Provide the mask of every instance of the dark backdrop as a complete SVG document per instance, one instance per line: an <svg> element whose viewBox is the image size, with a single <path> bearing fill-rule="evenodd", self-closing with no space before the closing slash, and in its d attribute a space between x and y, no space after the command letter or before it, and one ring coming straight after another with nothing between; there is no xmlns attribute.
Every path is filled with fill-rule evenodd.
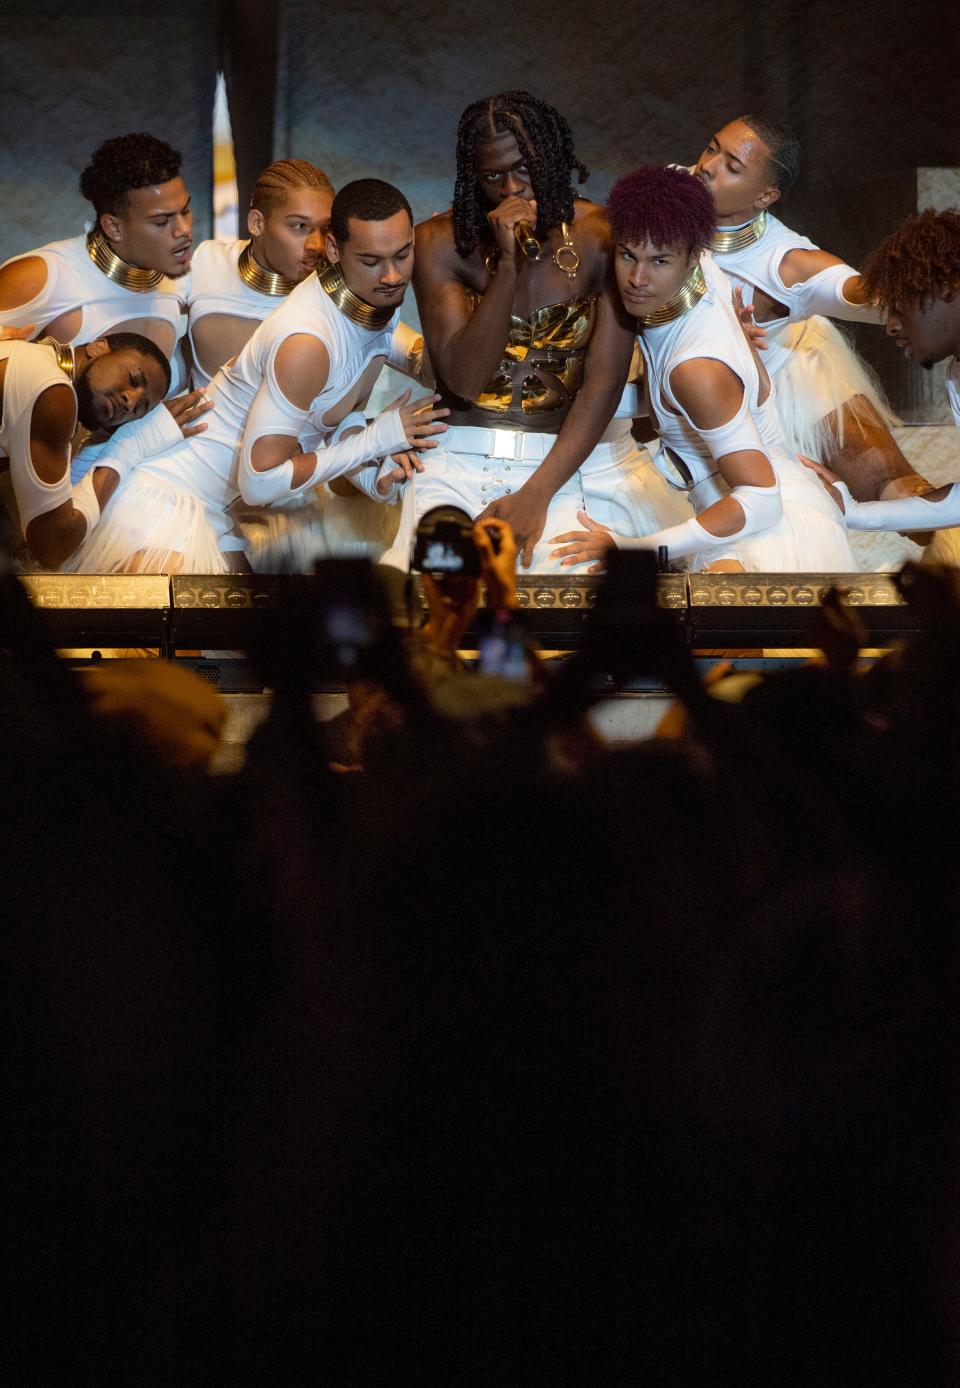
<svg viewBox="0 0 960 1388"><path fill-rule="evenodd" d="M218 65L226 69L243 199L257 168L273 157L303 156L325 167L335 183L374 173L401 184L421 217L448 205L453 184L455 123L466 102L485 94L522 85L553 102L568 116L591 177L585 191L602 200L615 177L640 161L692 160L712 130L741 110L761 111L792 123L804 142L803 182L783 206L784 218L854 262L910 208L910 172L918 165L960 166L960 124L956 117L960 22L956 4L812 0L805 4L755 0L666 5L648 0L549 0L545 3L450 0L352 0L320 7L315 0L168 0L163 5L78 5L60 0L0 0L0 86L3 114L0 154L0 259L77 231L88 212L75 184L91 148L109 135L144 127L180 146L195 200L198 238L210 232L212 90Z"/></svg>

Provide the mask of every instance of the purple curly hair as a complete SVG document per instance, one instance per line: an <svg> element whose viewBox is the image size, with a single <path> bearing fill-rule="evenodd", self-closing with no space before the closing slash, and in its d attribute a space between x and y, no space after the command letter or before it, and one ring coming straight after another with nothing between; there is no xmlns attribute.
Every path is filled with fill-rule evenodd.
<svg viewBox="0 0 960 1388"><path fill-rule="evenodd" d="M701 181L684 170L656 165L645 165L620 179L612 188L607 207L610 224L616 239L625 244L649 243L658 248L682 244L692 253L701 251L708 245L716 223L715 205L711 193Z"/></svg>

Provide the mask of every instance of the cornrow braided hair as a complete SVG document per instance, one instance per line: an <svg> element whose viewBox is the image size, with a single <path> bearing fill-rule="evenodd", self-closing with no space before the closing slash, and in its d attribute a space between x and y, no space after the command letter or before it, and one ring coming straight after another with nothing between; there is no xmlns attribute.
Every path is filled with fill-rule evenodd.
<svg viewBox="0 0 960 1388"><path fill-rule="evenodd" d="M563 222L572 222L575 192L570 174L577 172L579 184L584 182L590 171L577 157L568 123L555 108L520 89L480 100L467 107L459 120L457 140L457 175L453 201L453 225L458 254L466 258L483 240L490 240L487 210L474 168L477 145L504 133L513 135L529 171L537 203L537 232L542 239Z"/></svg>
<svg viewBox="0 0 960 1388"><path fill-rule="evenodd" d="M261 171L251 193L250 207L267 214L284 201L292 190L300 188L319 188L333 196L334 190L331 181L323 171L306 161L285 159L274 162Z"/></svg>
<svg viewBox="0 0 960 1388"><path fill-rule="evenodd" d="M909 218L867 257L862 272L868 297L886 308L914 301L924 302L960 292L960 210L938 211L928 209Z"/></svg>

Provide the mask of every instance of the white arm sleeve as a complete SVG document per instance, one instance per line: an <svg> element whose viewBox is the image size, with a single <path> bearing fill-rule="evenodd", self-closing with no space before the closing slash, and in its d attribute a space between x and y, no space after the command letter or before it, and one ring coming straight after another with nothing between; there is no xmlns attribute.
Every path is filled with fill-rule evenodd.
<svg viewBox="0 0 960 1388"><path fill-rule="evenodd" d="M741 484L731 489L729 496L739 504L744 516L743 525L735 532L722 535L714 535L695 517L679 525L636 539L623 540L617 537L618 547L656 549L665 544L673 557L679 558L750 536L777 523L783 514L779 483L776 479L773 484L762 486ZM768 458L767 450L748 406L745 389L744 397L736 414L724 424L711 429L702 428L694 423L683 410L684 415L706 444L715 462L738 451L755 451Z"/></svg>
<svg viewBox="0 0 960 1388"><path fill-rule="evenodd" d="M297 408L284 398L276 385L271 383L268 373L259 388L248 416L242 444L238 480L242 497L247 504L262 505L284 501L321 483L350 472L365 462L391 452L405 450L408 446L399 410L387 410L360 432L348 439L330 443L314 451L314 468L307 478L295 488L292 484L294 469L292 459L265 471L255 471L252 462L253 447L259 439L271 436L288 436L296 440L307 425L309 411Z"/></svg>
<svg viewBox="0 0 960 1388"><path fill-rule="evenodd" d="M382 469L391 469L394 465L389 457L383 459L377 457L357 467L347 475L350 482L371 499L379 503L394 503L402 488L399 484L392 488L390 494L385 497L376 490L376 484ZM346 417L333 433L329 443L337 443L348 429L364 428L368 425L365 415L359 412L353 412Z"/></svg>
<svg viewBox="0 0 960 1388"><path fill-rule="evenodd" d="M359 411L353 411L346 416L334 430L328 442L332 444L340 441L345 432L366 428L367 422L365 414Z"/></svg>
<svg viewBox="0 0 960 1388"><path fill-rule="evenodd" d="M843 497L846 521L849 528L870 531L891 530L924 531L960 525L960 483L954 483L945 497L939 501L930 501L923 494L870 502L858 502L853 498L845 484L839 481L833 484Z"/></svg>
<svg viewBox="0 0 960 1388"><path fill-rule="evenodd" d="M142 460L162 453L172 446L182 443L184 435L168 409L161 404L149 412L143 419L125 424L114 433L100 451L93 466L110 468L117 472L122 482L133 467Z"/></svg>
<svg viewBox="0 0 960 1388"><path fill-rule="evenodd" d="M401 321L394 330L386 363L396 370L419 381L421 374L424 346L423 336Z"/></svg>
<svg viewBox="0 0 960 1388"><path fill-rule="evenodd" d="M80 512L85 518L87 523L85 538L90 535L100 518L100 507L94 491L92 473L88 473L73 489L71 499L76 510Z"/></svg>
<svg viewBox="0 0 960 1388"><path fill-rule="evenodd" d="M843 287L848 280L858 276L858 272L846 264L829 265L806 280L791 287L791 298L797 307L798 316L807 317L818 315L850 321L858 321L879 324L883 321L883 312L879 307L872 305L855 305L844 296Z"/></svg>
<svg viewBox="0 0 960 1388"><path fill-rule="evenodd" d="M744 514L744 523L737 531L723 535L716 535L705 528L696 517L682 523L639 538L626 538L616 535L615 540L619 548L656 550L665 545L671 558L680 558L746 538L775 524L783 514L779 484L769 487L739 486L731 490L729 497L738 502Z"/></svg>

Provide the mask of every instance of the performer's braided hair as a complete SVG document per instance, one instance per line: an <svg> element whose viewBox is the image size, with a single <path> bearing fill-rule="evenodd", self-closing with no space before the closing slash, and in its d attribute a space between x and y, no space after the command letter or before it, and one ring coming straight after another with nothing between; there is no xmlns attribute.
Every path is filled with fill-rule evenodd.
<svg viewBox="0 0 960 1388"><path fill-rule="evenodd" d="M453 202L453 224L457 251L466 258L484 239L490 239L487 211L475 172L476 145L504 133L513 134L529 170L537 204L537 232L542 238L563 222L572 221L575 192L570 174L575 171L581 184L588 178L589 170L577 157L568 123L555 108L525 91L510 91L472 103L460 117L457 140L457 176Z"/></svg>
<svg viewBox="0 0 960 1388"><path fill-rule="evenodd" d="M937 211L929 208L909 218L867 257L862 272L868 297L886 307L917 301L924 303L930 300L960 293L960 210Z"/></svg>
<svg viewBox="0 0 960 1388"><path fill-rule="evenodd" d="M329 177L321 170L307 161L298 159L277 160L261 171L251 193L250 206L266 215L276 207L284 202L291 192L299 188L319 189L333 196L335 191Z"/></svg>

